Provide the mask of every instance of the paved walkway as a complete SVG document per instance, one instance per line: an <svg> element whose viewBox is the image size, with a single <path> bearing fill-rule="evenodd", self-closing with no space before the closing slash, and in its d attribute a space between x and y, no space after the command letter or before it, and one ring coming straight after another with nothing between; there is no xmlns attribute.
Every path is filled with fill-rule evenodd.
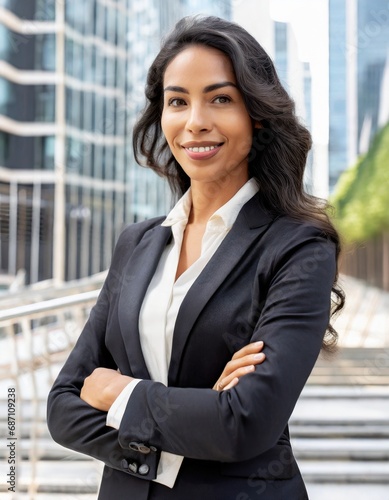
<svg viewBox="0 0 389 500"><path fill-rule="evenodd" d="M389 347L389 293L367 285L362 281L346 276L341 276L339 281L346 294L346 306L335 321L334 325L339 334L339 345L346 347Z"/></svg>

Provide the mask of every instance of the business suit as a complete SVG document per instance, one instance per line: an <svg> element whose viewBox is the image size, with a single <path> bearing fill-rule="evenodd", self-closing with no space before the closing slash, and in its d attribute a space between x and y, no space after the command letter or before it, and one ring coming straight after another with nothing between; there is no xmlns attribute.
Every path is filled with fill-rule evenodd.
<svg viewBox="0 0 389 500"><path fill-rule="evenodd" d="M54 439L64 445L102 460L106 464L99 496L101 500L119 499L154 500L183 499L250 500L306 499L307 495L289 444L287 421L318 355L329 317L330 293L335 271L335 245L316 228L282 217L273 217L263 208L259 192L242 209L233 227L190 290L182 303L175 325L168 387L150 380L140 345L138 326L139 311L146 291L161 254L171 236L170 228L160 226L163 217L129 226L122 234L116 247L108 276L96 305L75 347L53 387L48 400L48 424ZM119 369L122 374L144 379L134 389L119 431L105 426L106 414L92 408L78 397L84 380L98 366ZM253 340L264 340L266 360L252 373L241 378L238 385L229 391L217 392L211 389L234 352ZM156 474L160 450L186 456L174 488L170 489L150 481Z"/></svg>

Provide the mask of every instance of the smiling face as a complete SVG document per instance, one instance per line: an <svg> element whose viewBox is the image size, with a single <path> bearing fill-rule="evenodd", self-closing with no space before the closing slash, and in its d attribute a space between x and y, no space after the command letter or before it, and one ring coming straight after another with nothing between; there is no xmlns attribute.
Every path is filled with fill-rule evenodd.
<svg viewBox="0 0 389 500"><path fill-rule="evenodd" d="M248 180L248 157L252 142L252 121L246 109L242 95L237 86L232 64L227 56L219 50L201 45L193 45L183 50L167 66L164 77L164 102L161 123L163 132L174 157L189 177L192 185L197 182L228 182L238 190Z"/></svg>

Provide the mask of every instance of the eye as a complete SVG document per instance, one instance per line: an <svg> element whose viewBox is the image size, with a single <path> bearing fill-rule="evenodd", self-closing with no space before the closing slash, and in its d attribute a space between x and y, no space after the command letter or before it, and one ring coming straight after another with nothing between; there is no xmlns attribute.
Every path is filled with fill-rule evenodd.
<svg viewBox="0 0 389 500"><path fill-rule="evenodd" d="M212 101L218 104L225 104L231 102L231 98L229 96L225 95L220 95L222 96L218 96Z"/></svg>
<svg viewBox="0 0 389 500"><path fill-rule="evenodd" d="M178 107L186 104L186 102L181 98L170 98L168 102L168 106Z"/></svg>

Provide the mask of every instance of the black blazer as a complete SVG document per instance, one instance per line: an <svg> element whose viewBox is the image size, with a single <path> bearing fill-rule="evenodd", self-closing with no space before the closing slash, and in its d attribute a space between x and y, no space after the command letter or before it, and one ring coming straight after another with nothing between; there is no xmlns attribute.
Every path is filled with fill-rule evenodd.
<svg viewBox="0 0 389 500"><path fill-rule="evenodd" d="M187 294L181 306L175 326L168 386L150 380L140 346L138 321L141 304L162 252L171 237L171 229L160 225L164 218L157 218L128 226L120 236L106 281L81 335L49 394L48 403L48 425L53 438L62 445L101 460L106 464L99 495L100 500L125 499L230 500L302 500L308 498L290 446L287 422L319 353L330 313L330 293L336 268L335 245L329 238L313 226L282 217L274 218L262 207L258 194L245 204L231 230ZM119 431L106 426L106 413L94 409L78 398L84 380L96 367L120 368L121 373L143 379L132 394ZM254 340L264 340L266 360L251 373L241 378L237 386L228 391L218 392L211 389L235 351ZM175 487L171 489L150 481L155 475L161 450L185 456Z"/></svg>

